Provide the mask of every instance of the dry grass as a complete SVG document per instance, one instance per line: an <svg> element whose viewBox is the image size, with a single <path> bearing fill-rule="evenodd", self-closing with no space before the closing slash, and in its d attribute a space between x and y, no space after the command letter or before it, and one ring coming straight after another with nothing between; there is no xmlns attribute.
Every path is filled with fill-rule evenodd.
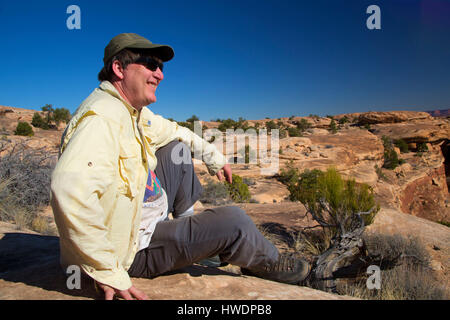
<svg viewBox="0 0 450 320"><path fill-rule="evenodd" d="M293 247L296 251L306 255L310 255L317 256L321 254L325 251L331 246L332 238L333 234L329 229L325 228L324 230L320 230L301 231L297 233L293 236L295 240Z"/></svg>
<svg viewBox="0 0 450 320"><path fill-rule="evenodd" d="M54 234L54 232L45 218L39 216L39 213L43 207L49 204L50 192L50 176L56 162L56 157L44 149L31 149L23 144L16 144L7 149L7 145L0 143L0 152L3 152L0 158L0 220L16 224L18 229L31 229L44 234Z"/></svg>
<svg viewBox="0 0 450 320"><path fill-rule="evenodd" d="M431 258L424 246L417 238L405 238L398 235L393 236L377 234L363 236L367 251L366 264L380 266L381 274L381 290L367 288L367 280L370 274L365 274L367 267L358 268L360 274L353 274L351 278L337 278L337 289L339 294L347 295L363 299L374 300L445 300L450 298L449 290L436 278L430 265ZM331 235L314 229L301 232L290 232L290 236L280 235L276 228L270 228L270 224L257 225L260 232L280 249L287 248L288 252L309 259L324 252L331 241Z"/></svg>
<svg viewBox="0 0 450 320"><path fill-rule="evenodd" d="M434 275L430 265L430 256L426 250L417 238L404 238L400 236L377 235L367 236L365 240L371 261L371 264L379 266L381 270L381 288L368 290L366 283L369 275L360 275L358 278L350 280L343 280L338 282L338 292L344 294L364 299L377 300L445 300L449 298L448 288L441 284Z"/></svg>
<svg viewBox="0 0 450 320"><path fill-rule="evenodd" d="M215 181L209 178L206 183L202 186L203 188L203 192L199 200L203 203L211 204L216 205L224 205L232 203L227 187L224 183Z"/></svg>

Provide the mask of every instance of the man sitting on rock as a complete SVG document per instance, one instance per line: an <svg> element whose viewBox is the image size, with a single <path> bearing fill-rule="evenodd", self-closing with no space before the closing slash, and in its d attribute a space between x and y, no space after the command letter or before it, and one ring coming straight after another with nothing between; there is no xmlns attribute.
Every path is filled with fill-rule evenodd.
<svg viewBox="0 0 450 320"><path fill-rule="evenodd" d="M300 285L310 273L310 264L302 259L295 259L279 253L275 246L262 236L252 221L240 208L232 206L213 208L192 216L192 206L203 191L194 172L192 161L177 161L181 159L190 159L191 152L201 155L211 174L231 182L231 169L224 156L213 146L186 128L152 113L146 106L156 101L155 90L163 79L163 63L173 59L174 53L170 46L155 44L135 33L115 36L105 48L104 66L99 75L100 85L82 103L66 128L61 141L60 158L52 175L51 190L51 203L60 237L61 263L65 269L70 265L78 265L104 291L106 300L116 296L126 299L146 299L147 295L132 285L130 277L153 277L181 268L210 257L219 256L221 261L242 267L245 273L276 281ZM175 219L167 220L168 211L172 213Z"/></svg>

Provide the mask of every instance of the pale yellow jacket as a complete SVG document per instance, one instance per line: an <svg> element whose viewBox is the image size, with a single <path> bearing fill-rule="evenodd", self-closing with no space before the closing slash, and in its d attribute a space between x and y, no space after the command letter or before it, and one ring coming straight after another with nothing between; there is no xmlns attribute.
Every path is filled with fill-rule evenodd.
<svg viewBox="0 0 450 320"><path fill-rule="evenodd" d="M155 170L157 162L155 151L175 139L182 141L191 147L195 154L201 154L211 174L214 174L226 164L225 157L213 146L188 129L154 114L145 106L140 113L124 101L111 83L104 80L79 107L67 127L62 138L59 160L52 174L51 189L51 203L60 237L61 263L64 269L70 265L77 265L93 279L120 290L128 289L132 284L127 272L132 263L138 247L138 230L140 223L142 203L149 169Z"/></svg>

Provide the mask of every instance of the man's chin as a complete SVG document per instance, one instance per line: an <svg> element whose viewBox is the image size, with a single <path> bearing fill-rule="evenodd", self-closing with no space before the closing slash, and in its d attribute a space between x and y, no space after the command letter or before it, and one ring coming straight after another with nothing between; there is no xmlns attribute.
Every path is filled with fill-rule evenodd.
<svg viewBox="0 0 450 320"><path fill-rule="evenodd" d="M157 101L156 97L154 97L147 100L147 105L149 105L156 102Z"/></svg>

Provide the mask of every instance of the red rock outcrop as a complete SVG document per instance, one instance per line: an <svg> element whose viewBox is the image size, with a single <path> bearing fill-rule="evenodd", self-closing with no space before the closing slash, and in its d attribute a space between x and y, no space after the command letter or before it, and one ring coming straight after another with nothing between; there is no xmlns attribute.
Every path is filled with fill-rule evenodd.
<svg viewBox="0 0 450 320"><path fill-rule="evenodd" d="M445 168L443 164L439 167L431 170L425 173L423 177L414 180L403 187L400 193L401 207L401 211L407 213L423 218L426 218L435 221L450 221L450 208L447 203L448 199L448 190L445 173Z"/></svg>
<svg viewBox="0 0 450 320"><path fill-rule="evenodd" d="M361 113L358 119L358 123L363 125L366 124L392 123L397 123L409 121L424 120L432 120L432 117L426 112L404 111L391 111L389 112L371 112Z"/></svg>

